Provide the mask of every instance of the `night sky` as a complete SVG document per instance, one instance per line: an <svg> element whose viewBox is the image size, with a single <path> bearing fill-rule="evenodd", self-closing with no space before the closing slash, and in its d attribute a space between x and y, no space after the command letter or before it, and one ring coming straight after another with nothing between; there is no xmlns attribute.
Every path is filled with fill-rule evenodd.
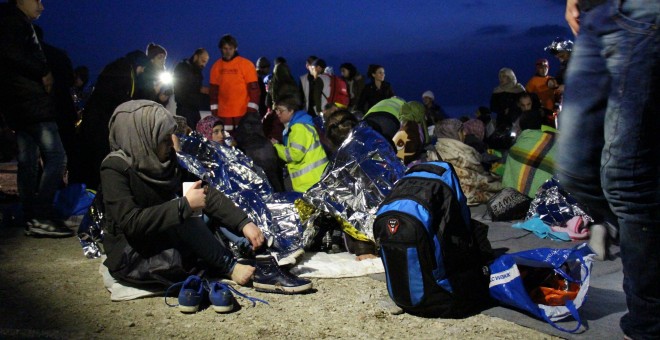
<svg viewBox="0 0 660 340"><path fill-rule="evenodd" d="M134 49L144 50L149 42L160 44L168 50L167 68L172 69L177 62L190 56L196 47L204 47L211 53L211 59L206 69L205 82L212 62L221 56L216 44L223 34L230 33L237 38L241 55L255 62L259 56L265 56L272 62L276 56L285 56L295 76L305 73L304 61L309 54L321 57L338 72L340 63L352 62L365 77L368 64L376 63L385 66L387 81L391 82L396 94L407 100L421 100L421 93L432 89L438 102L454 116L471 113L479 105L488 105L491 92L497 84L497 71L503 67L512 67L523 86L533 74L535 60L542 57L550 60L550 75L558 71L558 62L542 49L558 36L573 38L564 19L565 0L355 1L182 1L160 0L120 1L44 0L45 11L37 23L44 29L46 42L66 50L75 66L88 65L93 80L106 64Z"/></svg>

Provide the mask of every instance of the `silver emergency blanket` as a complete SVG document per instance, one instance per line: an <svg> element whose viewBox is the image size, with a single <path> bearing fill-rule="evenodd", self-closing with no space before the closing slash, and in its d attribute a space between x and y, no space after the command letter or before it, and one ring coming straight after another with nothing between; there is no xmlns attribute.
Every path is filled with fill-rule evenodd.
<svg viewBox="0 0 660 340"><path fill-rule="evenodd" d="M549 179L540 187L531 203L527 213L526 220L533 218L536 214L546 224L552 226L566 226L566 222L576 216L581 216L585 223L593 222L593 218L589 216L576 200L567 192L561 187L559 181L553 177Z"/></svg>
<svg viewBox="0 0 660 340"><path fill-rule="evenodd" d="M77 234L82 247L84 256L91 259L100 257L103 253L102 243L103 237L103 204L101 195L96 195L90 207L83 217L78 229Z"/></svg>
<svg viewBox="0 0 660 340"><path fill-rule="evenodd" d="M307 247L316 235L315 220L323 215L337 217L346 222L341 225L342 230L354 238L364 241L370 240L374 242L373 229L373 223L378 206L391 191L396 181L404 175L406 168L398 158L387 140L363 122L356 126L337 151L334 159L329 164L320 182L308 190L302 197L307 206L315 208L304 221L305 232L303 238L303 245Z"/></svg>
<svg viewBox="0 0 660 340"><path fill-rule="evenodd" d="M239 207L244 211L255 224L259 226L267 239L272 239L272 245L268 250L279 258L283 258L301 249L301 239L302 231L300 222L292 202L301 196L297 194L274 194L266 176L260 168L254 165L251 159L239 150L225 145L209 141L200 134L194 132L187 136L180 136L181 151L177 153L179 164L185 169L225 194Z"/></svg>

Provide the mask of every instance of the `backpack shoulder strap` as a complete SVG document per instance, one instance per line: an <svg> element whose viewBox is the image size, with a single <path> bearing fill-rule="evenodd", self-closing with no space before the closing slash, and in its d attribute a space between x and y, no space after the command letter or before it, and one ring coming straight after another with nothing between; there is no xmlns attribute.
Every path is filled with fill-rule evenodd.
<svg viewBox="0 0 660 340"><path fill-rule="evenodd" d="M427 172L435 174L439 176L443 176L443 175L447 170L441 166L435 165L431 163L422 163L414 166L407 170L405 174L407 175L416 172Z"/></svg>

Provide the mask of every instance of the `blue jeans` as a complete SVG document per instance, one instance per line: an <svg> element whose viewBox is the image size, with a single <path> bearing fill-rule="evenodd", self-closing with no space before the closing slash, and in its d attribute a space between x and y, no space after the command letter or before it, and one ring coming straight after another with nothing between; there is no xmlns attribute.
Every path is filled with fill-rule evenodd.
<svg viewBox="0 0 660 340"><path fill-rule="evenodd" d="M41 122L16 130L16 134L18 149L18 163L17 184L25 221L34 218L53 218L54 211L53 206L54 195L62 183L66 165L66 155L58 131L56 122ZM43 171L39 177L39 158L43 161Z"/></svg>
<svg viewBox="0 0 660 340"><path fill-rule="evenodd" d="M625 334L636 339L660 337L660 137L660 37L658 33L660 4L657 0L610 0L581 15L580 29L567 70L563 109L559 116L558 173L562 185L590 208L595 218L613 223L619 230L624 277L623 287L626 295L628 312L621 320L621 327Z"/></svg>

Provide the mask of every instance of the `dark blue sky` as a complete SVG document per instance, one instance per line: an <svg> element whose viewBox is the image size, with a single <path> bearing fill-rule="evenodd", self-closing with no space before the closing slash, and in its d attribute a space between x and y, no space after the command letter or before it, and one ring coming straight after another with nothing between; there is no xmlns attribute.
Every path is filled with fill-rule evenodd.
<svg viewBox="0 0 660 340"><path fill-rule="evenodd" d="M37 23L44 28L46 41L67 51L75 66L88 65L94 79L104 65L134 49L144 49L149 42L156 42L168 50L167 66L172 69L177 61L187 57L198 47L205 47L211 54L210 66L220 55L216 45L221 35L229 32L238 38L240 54L253 61L263 55L272 60L277 56L285 56L294 74L304 73L304 59L312 54L323 58L336 69L343 62L353 62L364 76L369 63L385 65L386 80L391 82L396 94L408 100L419 100L422 92L432 90L440 104L450 109L449 113L455 116L469 113L456 107L470 107L470 111L480 105L488 105L491 91L497 84L497 71L503 67L512 67L523 86L533 74L535 59L545 57L551 61L550 75L558 70L558 62L542 49L557 36L571 37L564 18L565 0L363 1L199 1L144 0L136 1L52 1L44 0L45 11Z"/></svg>

